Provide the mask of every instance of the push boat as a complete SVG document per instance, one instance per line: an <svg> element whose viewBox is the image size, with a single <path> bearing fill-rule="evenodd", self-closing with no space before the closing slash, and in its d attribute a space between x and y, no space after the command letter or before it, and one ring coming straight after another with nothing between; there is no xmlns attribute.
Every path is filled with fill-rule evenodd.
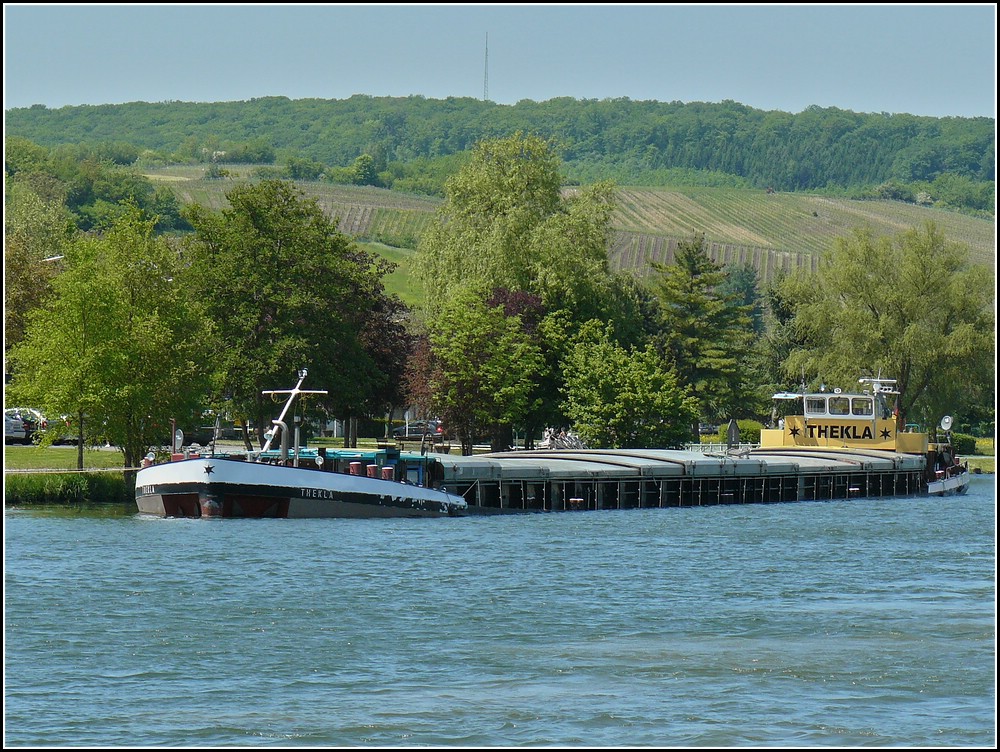
<svg viewBox="0 0 1000 752"><path fill-rule="evenodd" d="M908 425L899 430L894 402L899 393L896 389L896 379L878 378L860 378L858 383L868 386L848 394L839 389L808 393L783 392L772 395L777 404L785 403L777 428L761 430L761 450L797 452L850 451L865 453L918 455L925 457L924 481L927 495L942 496L964 494L968 489L971 478L967 463L960 462L951 443L952 418L945 415L934 435L918 431L914 425Z"/></svg>
<svg viewBox="0 0 1000 752"><path fill-rule="evenodd" d="M406 453L388 447L375 451L332 450L299 447L297 427L294 449L289 448L289 431L284 419L295 398L302 394L323 394L327 392L300 389L308 371L302 369L295 389L262 392L271 395L288 395L280 417L272 421L280 435L279 449L272 449L275 432L271 430L261 451L218 453L205 449L171 453L170 461L156 464L152 452L137 472L135 497L139 513L167 517L271 518L355 518L463 516L467 510L467 501L440 487L442 474L437 460L429 455Z"/></svg>

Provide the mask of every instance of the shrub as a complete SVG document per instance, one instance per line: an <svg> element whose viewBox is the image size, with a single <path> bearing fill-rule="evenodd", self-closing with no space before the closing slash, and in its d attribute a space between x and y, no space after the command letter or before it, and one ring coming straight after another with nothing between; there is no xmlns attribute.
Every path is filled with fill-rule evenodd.
<svg viewBox="0 0 1000 752"><path fill-rule="evenodd" d="M952 433L951 438L954 451L960 455L972 455L976 453L976 440L974 436L958 433Z"/></svg>
<svg viewBox="0 0 1000 752"><path fill-rule="evenodd" d="M757 421L746 419L741 419L736 421L739 431L739 442L746 444L759 444L760 440L760 435L763 425ZM728 421L720 426L717 436L711 438L711 443L720 443L724 444L728 442Z"/></svg>
<svg viewBox="0 0 1000 752"><path fill-rule="evenodd" d="M760 437L763 426L760 422L752 420L738 420L737 422L739 429L741 443L751 443L756 444L760 443Z"/></svg>

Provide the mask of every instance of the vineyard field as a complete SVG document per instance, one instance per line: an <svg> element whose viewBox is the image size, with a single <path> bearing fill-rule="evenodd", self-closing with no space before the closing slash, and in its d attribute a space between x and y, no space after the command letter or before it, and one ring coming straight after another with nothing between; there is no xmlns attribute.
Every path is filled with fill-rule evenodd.
<svg viewBox="0 0 1000 752"><path fill-rule="evenodd" d="M995 266L995 222L936 208L891 201L863 201L795 193L771 193L761 190L726 188L647 188L621 187L618 192L618 208L613 218L614 239L608 255L612 268L646 275L651 261L669 263L679 242L704 232L710 257L722 264L754 265L762 279L770 279L780 270L817 267L821 254L832 247L837 238L849 236L855 229L868 226L881 235L894 235L932 220L949 240L967 245L974 262ZM364 186L346 186L317 182L298 182L299 189L312 198L331 216L338 218L341 230L363 242L379 243L384 256L389 248L413 251L443 200ZM179 201L221 210L225 205L225 193L250 174L247 168L230 168L231 179L204 179L204 167L175 167L147 171L147 177L173 190ZM399 254L397 276L407 268L408 258ZM417 293L411 288L404 299Z"/></svg>

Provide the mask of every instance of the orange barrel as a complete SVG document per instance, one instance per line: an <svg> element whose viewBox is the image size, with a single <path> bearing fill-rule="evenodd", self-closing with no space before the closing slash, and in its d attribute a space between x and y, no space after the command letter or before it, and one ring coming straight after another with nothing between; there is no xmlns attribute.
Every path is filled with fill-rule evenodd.
<svg viewBox="0 0 1000 752"><path fill-rule="evenodd" d="M355 475L360 475L362 474L361 470L362 466L362 462L350 462L350 474Z"/></svg>
<svg viewBox="0 0 1000 752"><path fill-rule="evenodd" d="M382 468L382 479L387 480L394 480L394 466L386 466Z"/></svg>
<svg viewBox="0 0 1000 752"><path fill-rule="evenodd" d="M367 476L371 478L378 478L378 471L379 469L377 464L371 464L367 466Z"/></svg>

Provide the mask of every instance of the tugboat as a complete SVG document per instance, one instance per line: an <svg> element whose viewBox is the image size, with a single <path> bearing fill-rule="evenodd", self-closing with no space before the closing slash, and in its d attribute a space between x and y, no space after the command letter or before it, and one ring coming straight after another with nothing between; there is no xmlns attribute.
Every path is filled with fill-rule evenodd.
<svg viewBox="0 0 1000 752"><path fill-rule="evenodd" d="M226 454L207 451L172 453L170 462L154 464L155 454L148 455L136 477L135 497L139 513L164 517L279 518L354 518L463 516L467 510L467 501L438 486L443 476L438 461L432 457L402 453L394 448L375 451L334 450L299 448L297 429L294 449L289 449L285 417L294 399L301 394L323 394L327 392L300 389L308 370L301 369L297 386L290 390L267 391L263 394L289 395L279 418L271 422L280 430L280 449L270 449L276 433L270 432L261 451Z"/></svg>
<svg viewBox="0 0 1000 752"><path fill-rule="evenodd" d="M960 463L953 449L950 437L952 418L945 415L940 424L943 440L936 431L934 437L909 425L899 432L894 402L899 393L896 389L896 379L878 378L859 378L859 384L869 385L857 392L847 393L838 390L807 393L782 392L772 396L774 400L792 404L781 411L785 415L778 423L778 428L761 430L761 449L790 448L821 451L840 450L873 450L878 452L925 456L926 460L924 476L926 492L931 495L952 495L966 493L971 479L967 463Z"/></svg>

